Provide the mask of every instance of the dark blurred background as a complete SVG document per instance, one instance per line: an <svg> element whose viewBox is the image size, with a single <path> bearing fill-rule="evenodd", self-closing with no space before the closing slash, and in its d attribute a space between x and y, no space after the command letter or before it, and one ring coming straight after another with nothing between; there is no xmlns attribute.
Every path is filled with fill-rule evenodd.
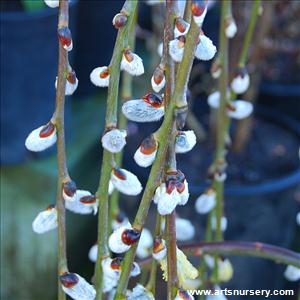
<svg viewBox="0 0 300 300"><path fill-rule="evenodd" d="M24 146L25 139L30 131L47 122L53 113L55 96L54 82L57 71L57 10L46 7L42 1L1 1L1 263L1 300L54 300L56 293L56 231L40 235L34 234L31 228L32 221L38 212L55 202L57 172L56 167L55 147L41 154L31 153ZM255 115L232 126L233 146L228 158L229 164L225 210L229 223L225 238L230 240L260 241L300 251L300 231L295 222L296 214L300 209L300 169L299 164L300 120L300 1L264 1L264 13L257 25L251 49L248 67L253 83L245 99L255 102ZM123 1L72 1L70 8L70 27L73 36L74 48L70 55L71 65L75 70L80 83L74 95L66 98L66 135L69 172L79 187L95 192L97 188L102 153L100 141L105 111L106 91L95 88L90 82L89 75L93 68L109 64L116 35L116 31L111 24L113 16L121 9ZM212 159L213 142L209 110L206 104L206 96L216 85L209 75L209 64L196 62L193 69L190 85L190 109L206 135L189 154L178 156L179 167L186 175L191 187L191 197L187 206L178 209L178 214L191 220L197 229L196 241L203 238L206 218L195 213L194 201L207 185L206 171ZM146 74L134 80L134 97L140 97L151 89L150 78L159 58L156 52L157 43L162 38L163 10L159 7L150 7L141 2L139 14L136 52L143 58ZM234 275L231 281L223 286L239 289L296 289L298 283L288 283L283 276L284 267L265 260L233 256ZM86 255L96 239L97 217L76 215L67 211L67 229L69 269L90 280L94 267ZM158 128L158 124L139 125L128 123L129 138L125 151L124 165L138 176L145 185L149 169L140 169L133 160L133 155L143 138ZM238 27L238 35L230 44L231 56L230 65L233 69L247 24L252 1L234 1L234 14ZM218 26L219 10L218 3L213 3L204 23L204 33L218 45ZM138 206L139 198L121 196L120 205L132 221ZM147 228L152 228L156 207L152 206Z"/></svg>

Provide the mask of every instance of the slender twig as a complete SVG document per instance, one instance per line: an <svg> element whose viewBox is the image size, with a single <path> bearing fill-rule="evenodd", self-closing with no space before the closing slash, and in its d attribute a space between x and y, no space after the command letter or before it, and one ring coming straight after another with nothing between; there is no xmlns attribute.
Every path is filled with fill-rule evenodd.
<svg viewBox="0 0 300 300"><path fill-rule="evenodd" d="M228 79L228 39L225 33L225 24L230 5L230 1L221 1L221 12L220 29L219 36L220 46L220 50L219 58L222 71L219 83L219 89L221 96L220 102L220 106L218 111L217 134L217 145L215 159L215 165L221 164L224 162L225 150L225 138L227 133L224 127L225 119L227 118L226 111L226 98ZM223 211L223 192L224 186L223 181L214 180L214 187L216 191L217 204L216 207L217 224L216 229L216 240L221 240L223 239L221 227L221 219Z"/></svg>
<svg viewBox="0 0 300 300"><path fill-rule="evenodd" d="M148 282L146 286L147 289L152 292L152 293L155 297L156 284L157 266L157 261L154 259L153 258L151 265L150 274ZM155 232L155 237L160 236L161 234L161 223L162 219L160 214L157 211L156 218Z"/></svg>
<svg viewBox="0 0 300 300"><path fill-rule="evenodd" d="M186 39L185 49L182 61L179 66L176 78L176 83L173 96L170 102L169 108L165 115L163 123L159 131L159 147L157 152L156 159L153 164L143 196L134 222L133 227L142 230L148 212L151 200L159 181L161 172L161 168L164 164L168 143L168 137L172 128L172 123L175 105L182 98L185 91L185 87L188 80L194 57L195 50L200 31L200 29L193 21ZM114 299L117 300L124 299L127 286L128 285L129 275L135 255L137 244L134 244L126 254L122 266L122 273L117 288L116 294Z"/></svg>
<svg viewBox="0 0 300 300"><path fill-rule="evenodd" d="M191 256L201 256L207 254L226 255L249 256L258 257L271 260L277 263L288 265L292 265L296 267L300 268L300 253L295 252L288 249L268 244L257 242L224 241L220 242L203 242L185 245L179 248L184 251L186 255ZM151 263L150 262L152 258L147 258L140 263L141 266Z"/></svg>
<svg viewBox="0 0 300 300"><path fill-rule="evenodd" d="M132 95L132 77L128 72L123 72L122 77L121 96L122 102L131 99ZM137 21L137 11L136 9L133 22L131 22L128 28L128 32L127 36L128 40L128 45L133 52L135 48L135 37L136 39L135 29ZM110 203L110 218L111 220L116 216L119 211L119 203L118 205L120 193L115 189L111 196ZM126 129L127 125L127 119L120 109L118 117L118 129ZM122 164L124 150L115 155L115 163L119 168Z"/></svg>
<svg viewBox="0 0 300 300"><path fill-rule="evenodd" d="M66 159L65 140L64 117L65 94L66 76L65 77L68 67L68 53L59 42L58 75L56 97L56 108L52 119L57 131L57 156L58 170L57 193L57 200L56 205L57 211L58 233L58 276L62 274L68 270L67 266L66 243L65 213L65 207L62 190L63 188L63 183L69 179ZM69 6L68 1L61 1L59 3L59 9L58 28L68 26L69 16L68 10ZM60 282L58 278L58 300L65 300L65 294L62 289Z"/></svg>
<svg viewBox="0 0 300 300"><path fill-rule="evenodd" d="M103 280L103 273L101 263L104 258L108 255L107 243L108 237L108 223L109 219L108 202L108 188L112 167L112 161L113 157L111 153L104 149L102 163L99 186L96 195L99 201L98 230L98 252L95 270L96 284L96 300L102 300L103 298L102 286ZM117 112L118 94L120 75L120 67L123 51L127 41L128 28L133 21L133 17L137 6L137 1L133 0L127 0L122 8L128 15L127 23L123 28L119 29L111 62L110 67L110 77L108 89L107 106L105 122L106 130L117 125Z"/></svg>

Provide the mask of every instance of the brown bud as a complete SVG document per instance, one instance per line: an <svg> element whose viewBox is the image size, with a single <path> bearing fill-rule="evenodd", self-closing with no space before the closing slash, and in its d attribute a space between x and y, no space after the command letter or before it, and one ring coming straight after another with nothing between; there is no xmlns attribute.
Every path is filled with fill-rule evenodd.
<svg viewBox="0 0 300 300"><path fill-rule="evenodd" d="M179 40L178 44L178 48L184 48L186 40L186 37L184 35L180 35L182 36L177 37L178 42Z"/></svg>
<svg viewBox="0 0 300 300"><path fill-rule="evenodd" d="M107 67L106 69L105 69L101 72L99 76L101 77L99 78L103 78L101 79L106 78L110 75L109 70Z"/></svg>
<svg viewBox="0 0 300 300"><path fill-rule="evenodd" d="M70 197L74 196L76 192L77 189L76 184L75 182L71 180L72 181L65 182L63 186L63 190L66 195Z"/></svg>
<svg viewBox="0 0 300 300"><path fill-rule="evenodd" d="M53 133L55 129L55 126L51 121L45 125L41 130L39 134L40 139L41 138L45 138L48 137Z"/></svg>
<svg viewBox="0 0 300 300"><path fill-rule="evenodd" d="M72 273L68 273L66 272L60 276L60 280L62 285L67 288L71 288L78 283L79 279L76 275L77 274Z"/></svg>
<svg viewBox="0 0 300 300"><path fill-rule="evenodd" d="M185 107L179 108L178 107L175 111L176 125L179 130L183 129L183 128L185 125L186 120L188 113L188 108L186 105Z"/></svg>
<svg viewBox="0 0 300 300"><path fill-rule="evenodd" d="M97 199L96 196L92 195L87 195L89 196L85 196L81 198L80 199L79 201L84 204L90 204L95 203Z"/></svg>
<svg viewBox="0 0 300 300"><path fill-rule="evenodd" d="M74 70L70 70L72 71L68 72L67 77L68 78L66 78L69 83L74 84L76 83L76 74Z"/></svg>
<svg viewBox="0 0 300 300"><path fill-rule="evenodd" d="M193 0L192 5L192 14L195 16L201 16L205 10L206 6L206 1L202 0Z"/></svg>
<svg viewBox="0 0 300 300"><path fill-rule="evenodd" d="M175 25L178 31L182 33L184 33L187 27L185 22L181 17L177 17L179 18L176 18L175 23Z"/></svg>
<svg viewBox="0 0 300 300"><path fill-rule="evenodd" d="M54 204L50 204L46 209L47 210L51 210L55 208L55 205Z"/></svg>
<svg viewBox="0 0 300 300"><path fill-rule="evenodd" d="M111 268L114 270L120 270L121 268L121 266L123 259L122 257L118 257L114 258L111 262Z"/></svg>
<svg viewBox="0 0 300 300"><path fill-rule="evenodd" d="M124 172L119 168L114 168L113 170L113 174L118 178L121 180L126 180L126 176Z"/></svg>
<svg viewBox="0 0 300 300"><path fill-rule="evenodd" d="M131 245L137 242L138 239L140 238L141 232L137 230L133 229L126 229L128 230L124 230L124 231L121 238L124 244L129 245Z"/></svg>
<svg viewBox="0 0 300 300"><path fill-rule="evenodd" d="M124 13L120 12L121 13L116 14L114 17L112 22L114 27L117 29L119 29L123 27L126 23L127 21L127 17Z"/></svg>
<svg viewBox="0 0 300 300"><path fill-rule="evenodd" d="M165 248L165 246L163 242L161 237L159 236L154 239L153 248L153 253L157 253L161 251Z"/></svg>
<svg viewBox="0 0 300 300"><path fill-rule="evenodd" d="M61 44L64 48L67 47L69 47L72 43L72 37L70 29L67 27L65 26L58 29L58 34L59 40Z"/></svg>
<svg viewBox="0 0 300 300"><path fill-rule="evenodd" d="M156 108L158 108L162 106L163 104L163 98L159 95L155 93L149 93L142 97L142 98L145 102Z"/></svg>
<svg viewBox="0 0 300 300"><path fill-rule="evenodd" d="M153 74L153 78L154 82L158 85L162 82L165 77L164 72L159 65L155 70Z"/></svg>
<svg viewBox="0 0 300 300"><path fill-rule="evenodd" d="M152 134L151 136L150 136L143 140L142 144L141 142L140 150L143 154L148 155L152 154L157 148L157 143Z"/></svg>
<svg viewBox="0 0 300 300"><path fill-rule="evenodd" d="M189 294L186 290L180 289L179 288L178 295L182 298L180 299L187 300L191 300L191 298Z"/></svg>
<svg viewBox="0 0 300 300"><path fill-rule="evenodd" d="M121 223L125 220L126 216L124 212L120 211L119 211L115 218L115 220L119 223Z"/></svg>
<svg viewBox="0 0 300 300"><path fill-rule="evenodd" d="M128 49L127 48L124 52L124 55L126 59L129 63L133 61L134 57L132 51Z"/></svg>

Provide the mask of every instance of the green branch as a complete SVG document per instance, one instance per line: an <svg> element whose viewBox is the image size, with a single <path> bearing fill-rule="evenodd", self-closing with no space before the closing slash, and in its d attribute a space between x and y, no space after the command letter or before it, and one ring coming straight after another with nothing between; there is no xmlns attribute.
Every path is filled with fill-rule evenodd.
<svg viewBox="0 0 300 300"><path fill-rule="evenodd" d="M102 163L99 186L96 195L99 202L98 229L98 251L97 260L95 268L96 288L97 295L96 296L96 300L102 300L103 298L102 286L103 282L103 272L101 264L103 259L108 255L108 249L107 249L109 213L108 206L108 187L111 174L113 155L103 148L103 156ZM117 111L118 95L120 75L120 66L124 48L128 45L126 45L128 37L128 28L133 21L136 8L137 8L137 1L133 0L126 0L122 10L128 14L128 19L126 25L119 30L118 33L110 66L110 77L108 89L107 106L105 122L106 122L106 129L117 124Z"/></svg>
<svg viewBox="0 0 300 300"><path fill-rule="evenodd" d="M173 96L161 127L159 130L159 147L157 152L156 159L153 164L143 196L134 222L133 227L140 230L143 228L145 220L147 216L150 204L154 193L160 179L161 169L164 164L168 144L168 140L172 127L172 122L174 114L175 103L180 102L180 100L183 96L185 91L184 89L187 83L194 58L194 54L200 31L199 28L193 21L186 40L185 49L182 61L179 66L176 78L176 83ZM115 300L125 299L125 295L132 264L136 253L137 244L134 244L126 254L122 267L122 273L116 291Z"/></svg>
<svg viewBox="0 0 300 300"><path fill-rule="evenodd" d="M68 54L59 41L58 75L56 97L56 108L52 119L55 124L57 132L57 156L58 170L57 193L56 207L57 209L58 235L58 278L60 275L68 270L67 264L66 243L65 207L62 190L64 181L69 178L67 167L65 144L64 112L65 100L65 93L66 77L65 75L68 68ZM69 19L69 5L68 1L60 1L59 4L58 28L67 27ZM65 300L66 298L61 286L60 280L58 279L58 300Z"/></svg>

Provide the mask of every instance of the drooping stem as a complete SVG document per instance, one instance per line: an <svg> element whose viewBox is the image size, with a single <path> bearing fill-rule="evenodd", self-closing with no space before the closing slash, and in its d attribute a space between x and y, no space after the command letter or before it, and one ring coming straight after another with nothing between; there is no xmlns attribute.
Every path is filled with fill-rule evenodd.
<svg viewBox="0 0 300 300"><path fill-rule="evenodd" d="M227 241L223 242L199 243L196 244L183 246L182 249L187 255L193 255L197 256L207 254L228 255L251 256L269 259L275 262L295 266L299 268L300 266L300 254L292 251L288 249L268 244L257 242L244 242Z"/></svg>
<svg viewBox="0 0 300 300"><path fill-rule="evenodd" d="M170 102L169 108L165 115L164 121L159 131L159 146L155 160L153 164L143 196L134 222L133 227L140 230L143 228L146 217L147 216L151 200L158 184L164 163L168 144L168 138L171 132L175 105L183 96L185 91L185 87L188 80L194 57L195 50L200 31L200 29L193 21L186 39L185 49L182 61L179 66L178 71L176 76L174 93ZM124 299L129 278L129 275L136 252L137 244L134 244L126 254L122 266L122 271L117 288L116 294L114 299L117 300Z"/></svg>
<svg viewBox="0 0 300 300"><path fill-rule="evenodd" d="M107 243L108 237L108 223L109 219L108 200L108 188L112 167L112 160L113 158L111 153L104 149L101 169L99 186L96 195L99 202L98 229L98 252L95 270L96 284L96 300L102 300L103 298L102 286L103 280L103 273L101 263L104 258L108 255ZM128 19L126 25L120 29L119 29L115 45L111 62L109 67L110 71L110 77L108 89L107 106L105 122L106 129L117 125L117 114L118 94L120 75L120 66L124 48L126 45L127 40L128 28L133 21L133 17L137 6L137 1L133 0L127 0L122 8L128 15Z"/></svg>
<svg viewBox="0 0 300 300"><path fill-rule="evenodd" d="M276 263L279 263L287 265L292 265L296 267L300 268L300 253L295 252L288 249L268 244L257 242L231 241L223 241L221 242L204 242L189 244L185 245L179 248L188 256L202 256L206 254L214 255L212 254L221 255L248 256L257 257L261 258L268 259ZM152 258L143 260L140 264L142 266L148 264Z"/></svg>
<svg viewBox="0 0 300 300"><path fill-rule="evenodd" d="M56 206L57 210L58 234L58 276L68 271L67 265L66 244L65 210L65 206L62 192L63 184L69 177L67 168L65 144L64 112L65 100L66 73L68 68L68 53L59 42L58 74L56 97L56 108L52 119L56 127L57 133L57 153L58 173ZM68 1L61 1L59 3L59 7L58 28L68 26L69 14L68 10L69 6ZM61 286L59 279L58 280L58 299L63 300L66 298Z"/></svg>

